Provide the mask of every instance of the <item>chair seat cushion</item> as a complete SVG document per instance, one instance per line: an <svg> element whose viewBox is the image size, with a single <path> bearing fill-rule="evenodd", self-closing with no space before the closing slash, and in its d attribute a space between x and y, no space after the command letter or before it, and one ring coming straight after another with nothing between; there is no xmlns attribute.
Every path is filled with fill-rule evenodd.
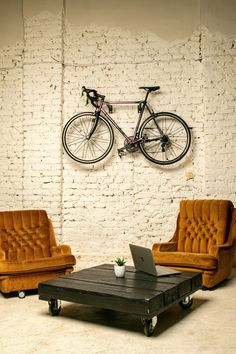
<svg viewBox="0 0 236 354"><path fill-rule="evenodd" d="M7 274L30 273L38 272L42 272L55 269L64 269L75 265L75 257L72 255L62 255L64 256L59 256L43 258L34 260L20 261L22 262L16 261L0 261L0 274L2 275Z"/></svg>
<svg viewBox="0 0 236 354"><path fill-rule="evenodd" d="M153 255L155 263L161 265L175 266L182 267L195 268L205 270L214 270L218 268L218 262L217 258L211 255L207 254L192 253L184 252L155 252Z"/></svg>

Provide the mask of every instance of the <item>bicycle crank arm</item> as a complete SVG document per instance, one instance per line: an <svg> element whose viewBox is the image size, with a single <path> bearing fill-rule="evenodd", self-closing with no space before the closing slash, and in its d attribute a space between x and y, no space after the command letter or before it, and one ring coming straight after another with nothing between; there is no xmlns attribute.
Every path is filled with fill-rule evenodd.
<svg viewBox="0 0 236 354"><path fill-rule="evenodd" d="M116 151L118 151L118 154L120 158L125 155L126 155L126 149L124 148L120 148Z"/></svg>

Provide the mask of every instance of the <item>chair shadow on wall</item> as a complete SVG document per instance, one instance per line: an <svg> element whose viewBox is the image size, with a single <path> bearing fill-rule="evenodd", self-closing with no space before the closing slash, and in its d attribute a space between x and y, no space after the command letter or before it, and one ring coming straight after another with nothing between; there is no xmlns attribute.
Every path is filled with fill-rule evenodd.
<svg viewBox="0 0 236 354"><path fill-rule="evenodd" d="M116 311L112 310L102 309L91 306L76 304L68 304L62 303L62 307L59 316L65 319L81 322L86 322L95 325L97 325L119 330L131 331L139 333L143 335L143 326L140 319L140 316ZM159 315L155 331L153 336L158 336L160 335L172 327L178 324L202 306L207 305L208 299L206 298L198 298L195 295L193 304L190 309L182 309L178 304L174 305ZM50 315L47 310L48 317Z"/></svg>

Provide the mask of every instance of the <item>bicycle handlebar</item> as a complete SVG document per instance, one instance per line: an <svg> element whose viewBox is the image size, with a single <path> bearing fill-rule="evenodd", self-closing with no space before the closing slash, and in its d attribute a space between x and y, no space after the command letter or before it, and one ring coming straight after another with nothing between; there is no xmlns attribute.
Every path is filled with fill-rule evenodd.
<svg viewBox="0 0 236 354"><path fill-rule="evenodd" d="M98 101L100 99L104 100L105 98L105 96L104 95L100 95L97 91L93 89L89 89L84 86L82 88L82 96L84 93L85 92L87 96L87 104L89 100L93 106L97 108L99 108Z"/></svg>

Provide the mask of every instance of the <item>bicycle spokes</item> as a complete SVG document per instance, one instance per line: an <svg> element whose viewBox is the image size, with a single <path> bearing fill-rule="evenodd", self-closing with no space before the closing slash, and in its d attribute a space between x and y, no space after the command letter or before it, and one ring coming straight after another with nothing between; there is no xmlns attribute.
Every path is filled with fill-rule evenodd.
<svg viewBox="0 0 236 354"><path fill-rule="evenodd" d="M140 135L143 139L143 141L140 145L140 149L148 159L156 163L163 164L170 164L178 161L185 155L189 148L191 138L190 134L189 129L184 121L179 117L173 114L169 113L162 113L154 115L156 117L149 117L143 124L140 130Z"/></svg>
<svg viewBox="0 0 236 354"><path fill-rule="evenodd" d="M99 120L95 130L92 135L90 134L95 120L94 114L91 114L87 114L79 115L72 118L67 124L63 132L63 144L66 151L73 159L79 162L86 163L93 163L97 162L106 156L109 152L112 146L114 138L112 129L107 121L101 117Z"/></svg>

